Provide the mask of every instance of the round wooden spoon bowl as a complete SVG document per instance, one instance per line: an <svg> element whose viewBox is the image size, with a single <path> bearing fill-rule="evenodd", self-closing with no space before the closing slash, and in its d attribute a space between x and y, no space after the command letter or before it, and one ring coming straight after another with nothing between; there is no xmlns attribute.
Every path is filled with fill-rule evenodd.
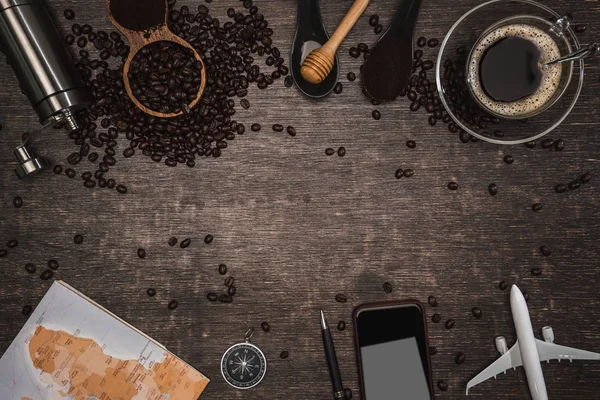
<svg viewBox="0 0 600 400"><path fill-rule="evenodd" d="M115 20L112 14L110 4L112 0L106 0L110 20L117 29L128 39L130 46L130 51L123 68L123 78L126 91L133 103L141 110L150 115L161 118L171 118L183 115L183 111L176 113L164 113L153 110L143 105L134 95L130 85L129 74L131 63L138 52L144 47L155 42L168 41L176 43L192 51L195 59L201 63L202 67L200 72L201 76L201 82L196 97L187 107L191 110L198 104L205 89L206 85L206 75L205 66L199 54L188 42L171 32L167 25L168 5L166 0L165 1L165 22L148 30L140 31L136 31L125 28ZM144 6L144 0L132 0L133 3L138 2L140 7Z"/></svg>

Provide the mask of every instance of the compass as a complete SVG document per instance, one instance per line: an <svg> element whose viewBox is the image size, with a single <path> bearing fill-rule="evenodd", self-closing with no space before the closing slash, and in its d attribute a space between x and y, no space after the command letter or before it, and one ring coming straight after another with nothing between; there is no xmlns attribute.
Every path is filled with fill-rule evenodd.
<svg viewBox="0 0 600 400"><path fill-rule="evenodd" d="M267 364L266 359L262 351L256 346L248 342L255 331L251 327L246 333L245 338L245 342L236 344L230 347L224 354L221 361L221 371L224 378L228 384L238 389L249 389L259 384L265 376Z"/></svg>

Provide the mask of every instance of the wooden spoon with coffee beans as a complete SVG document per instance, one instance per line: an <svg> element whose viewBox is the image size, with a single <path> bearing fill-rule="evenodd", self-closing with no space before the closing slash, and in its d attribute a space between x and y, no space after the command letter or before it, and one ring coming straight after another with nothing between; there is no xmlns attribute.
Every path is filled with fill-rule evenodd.
<svg viewBox="0 0 600 400"><path fill-rule="evenodd" d="M194 57L201 65L200 75L201 79L196 98L189 104L184 106L191 110L198 104L206 86L206 73L204 64L199 54L189 43L170 31L167 24L168 12L168 5L167 0L106 0L109 17L114 26L128 39L130 46L130 51L123 68L123 76L125 88L130 98L139 109L150 115L161 118L171 118L183 115L183 111L175 113L164 113L153 110L143 105L134 95L130 85L129 74L132 60L142 48L152 43L164 41L173 42L192 51Z"/></svg>

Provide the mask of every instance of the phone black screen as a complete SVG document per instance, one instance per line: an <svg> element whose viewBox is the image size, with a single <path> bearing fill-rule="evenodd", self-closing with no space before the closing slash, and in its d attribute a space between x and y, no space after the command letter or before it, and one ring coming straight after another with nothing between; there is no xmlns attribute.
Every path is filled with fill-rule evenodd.
<svg viewBox="0 0 600 400"><path fill-rule="evenodd" d="M364 391L367 400L431 400L427 341L422 310L418 304L405 304L384 307L359 310L356 317L356 325Z"/></svg>

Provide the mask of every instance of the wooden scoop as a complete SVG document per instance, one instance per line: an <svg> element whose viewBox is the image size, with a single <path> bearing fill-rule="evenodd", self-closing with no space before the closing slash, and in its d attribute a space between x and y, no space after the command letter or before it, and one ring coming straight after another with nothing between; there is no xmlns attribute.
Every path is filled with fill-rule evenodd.
<svg viewBox="0 0 600 400"><path fill-rule="evenodd" d="M113 16L111 10L111 2L116 0L106 0L109 17L114 26L128 39L130 46L130 50L129 55L125 62L123 70L123 76L125 88L130 98L139 109L150 115L161 118L172 118L182 115L184 111L177 113L163 113L152 110L146 107L134 97L129 80L129 72L131 63L138 51L151 43L163 41L168 41L176 43L192 51L196 60L202 64L201 77L201 81L196 98L187 106L190 110L197 105L205 89L206 83L206 77L205 66L200 56L197 52L188 42L171 32L167 25L168 11L168 2L165 0L165 17L164 22L149 29L141 31L131 30L123 27ZM138 7L143 8L148 0L118 0L121 1L128 1L128 6L133 8Z"/></svg>
<svg viewBox="0 0 600 400"><path fill-rule="evenodd" d="M321 47L312 51L306 58L303 63L301 69L301 76L308 82L314 84L318 84L324 81L330 73L333 67L335 58L335 54L338 48L358 19L362 14L371 0L356 0L330 39Z"/></svg>

